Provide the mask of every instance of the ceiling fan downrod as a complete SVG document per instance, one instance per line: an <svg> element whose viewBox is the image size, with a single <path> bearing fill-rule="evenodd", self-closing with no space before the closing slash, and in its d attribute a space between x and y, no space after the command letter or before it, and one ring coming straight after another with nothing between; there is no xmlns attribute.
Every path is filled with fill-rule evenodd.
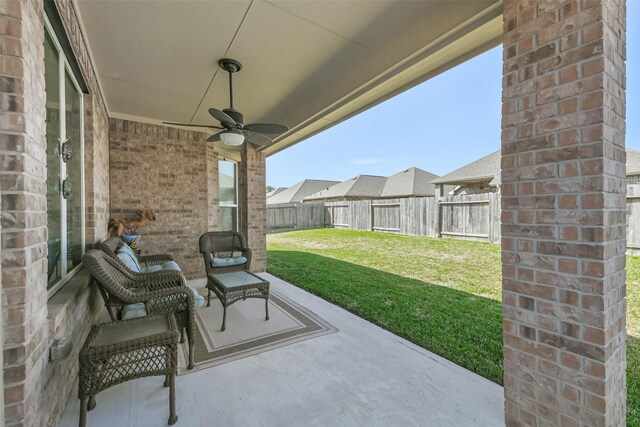
<svg viewBox="0 0 640 427"><path fill-rule="evenodd" d="M229 80L229 85L230 109L234 109L233 104L233 88L232 77L233 73L240 71L243 65L238 61L230 58L223 58L218 61L218 65L224 70L228 72Z"/></svg>

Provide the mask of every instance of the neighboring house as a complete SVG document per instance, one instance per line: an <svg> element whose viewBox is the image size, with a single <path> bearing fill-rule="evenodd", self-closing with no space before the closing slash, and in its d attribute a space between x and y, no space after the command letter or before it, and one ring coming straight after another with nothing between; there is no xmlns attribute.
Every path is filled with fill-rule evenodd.
<svg viewBox="0 0 640 427"><path fill-rule="evenodd" d="M434 186L431 182L439 176L418 168L413 167L387 177L367 175L360 175L345 181L341 182L310 195L303 201L327 201L346 200L385 199L412 197L433 197L435 190Z"/></svg>
<svg viewBox="0 0 640 427"><path fill-rule="evenodd" d="M304 202L313 201L320 201L325 202L343 200L358 200L380 198L386 182L388 178L381 176L363 175L359 175L348 180L341 182L310 195L304 198Z"/></svg>
<svg viewBox="0 0 640 427"><path fill-rule="evenodd" d="M436 194L447 195L461 195L494 192L499 190L500 182L500 152L499 150L472 162L450 173L433 180L431 182L435 187ZM628 181L628 195L640 195L640 152L632 149L627 149L626 169L626 173ZM455 188L450 191L441 191L442 186L454 186Z"/></svg>
<svg viewBox="0 0 640 427"><path fill-rule="evenodd" d="M289 187L279 187L275 189L266 193L266 195L267 199L268 199L273 196L280 193L288 188Z"/></svg>
<svg viewBox="0 0 640 427"><path fill-rule="evenodd" d="M452 172L435 179L431 182L435 187L436 194L442 196L447 195L457 195L474 194L494 192L499 184L500 174L500 152L499 150L472 162ZM453 190L449 191L445 186L454 186Z"/></svg>
<svg viewBox="0 0 640 427"><path fill-rule="evenodd" d="M267 198L267 204L273 204L296 203L301 202L306 197L321 190L334 185L340 181L322 180L306 179L289 188L284 189L277 193Z"/></svg>
<svg viewBox="0 0 640 427"><path fill-rule="evenodd" d="M435 188L431 182L439 176L415 167L413 167L388 177L380 195L381 198L394 198L415 197L434 196Z"/></svg>

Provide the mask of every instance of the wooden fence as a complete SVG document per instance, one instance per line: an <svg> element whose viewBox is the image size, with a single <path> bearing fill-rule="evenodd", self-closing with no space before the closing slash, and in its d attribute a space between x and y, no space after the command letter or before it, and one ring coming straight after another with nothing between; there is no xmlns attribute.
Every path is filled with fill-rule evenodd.
<svg viewBox="0 0 640 427"><path fill-rule="evenodd" d="M487 240L493 242L500 242L500 195L496 192L461 196L448 196L439 199L440 213L440 236L470 240Z"/></svg>
<svg viewBox="0 0 640 427"><path fill-rule="evenodd" d="M465 196L450 196L442 198L427 197L331 202L324 203L329 210L329 220L328 225L337 228L378 231L420 236L481 240L496 242L500 240L500 195L493 193Z"/></svg>
<svg viewBox="0 0 640 427"><path fill-rule="evenodd" d="M629 253L636 255L640 255L640 176L631 176L627 178L627 248Z"/></svg>
<svg viewBox="0 0 640 427"><path fill-rule="evenodd" d="M267 226L269 232L322 228L330 226L329 220L328 209L323 203L290 203L286 204L267 205Z"/></svg>
<svg viewBox="0 0 640 427"><path fill-rule="evenodd" d="M320 203L299 203L268 206L268 228L269 232L285 230L321 228L327 227L397 233L409 235L490 241L496 243L500 242L500 223L501 209L499 193L485 193L481 194L460 196L448 196L440 198L428 197L393 199L348 201ZM634 181L630 179L627 188L627 246L629 253L640 255L640 177Z"/></svg>

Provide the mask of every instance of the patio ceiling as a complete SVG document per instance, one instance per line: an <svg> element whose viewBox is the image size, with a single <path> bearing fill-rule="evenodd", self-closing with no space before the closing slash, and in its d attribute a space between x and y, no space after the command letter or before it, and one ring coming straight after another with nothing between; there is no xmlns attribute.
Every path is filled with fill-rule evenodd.
<svg viewBox="0 0 640 427"><path fill-rule="evenodd" d="M243 62L244 68L234 78L234 104L245 116L245 123L269 121L286 124L291 130L277 139L277 143L265 149L267 155L277 152L423 81L498 44L502 34L501 2L496 0L478 1L243 1L95 1L77 0L77 7L111 116L153 123L165 120L192 123L214 123L206 111L210 107L223 108L228 106L227 74L217 67L217 59L231 57Z"/></svg>

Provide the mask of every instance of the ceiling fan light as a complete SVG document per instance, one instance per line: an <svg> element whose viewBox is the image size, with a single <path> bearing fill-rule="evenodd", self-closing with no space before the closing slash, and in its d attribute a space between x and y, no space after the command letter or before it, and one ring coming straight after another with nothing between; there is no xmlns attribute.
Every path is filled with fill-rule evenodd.
<svg viewBox="0 0 640 427"><path fill-rule="evenodd" d="M243 144L245 137L243 134L235 132L224 132L220 134L220 138L225 145L234 146L239 146Z"/></svg>

